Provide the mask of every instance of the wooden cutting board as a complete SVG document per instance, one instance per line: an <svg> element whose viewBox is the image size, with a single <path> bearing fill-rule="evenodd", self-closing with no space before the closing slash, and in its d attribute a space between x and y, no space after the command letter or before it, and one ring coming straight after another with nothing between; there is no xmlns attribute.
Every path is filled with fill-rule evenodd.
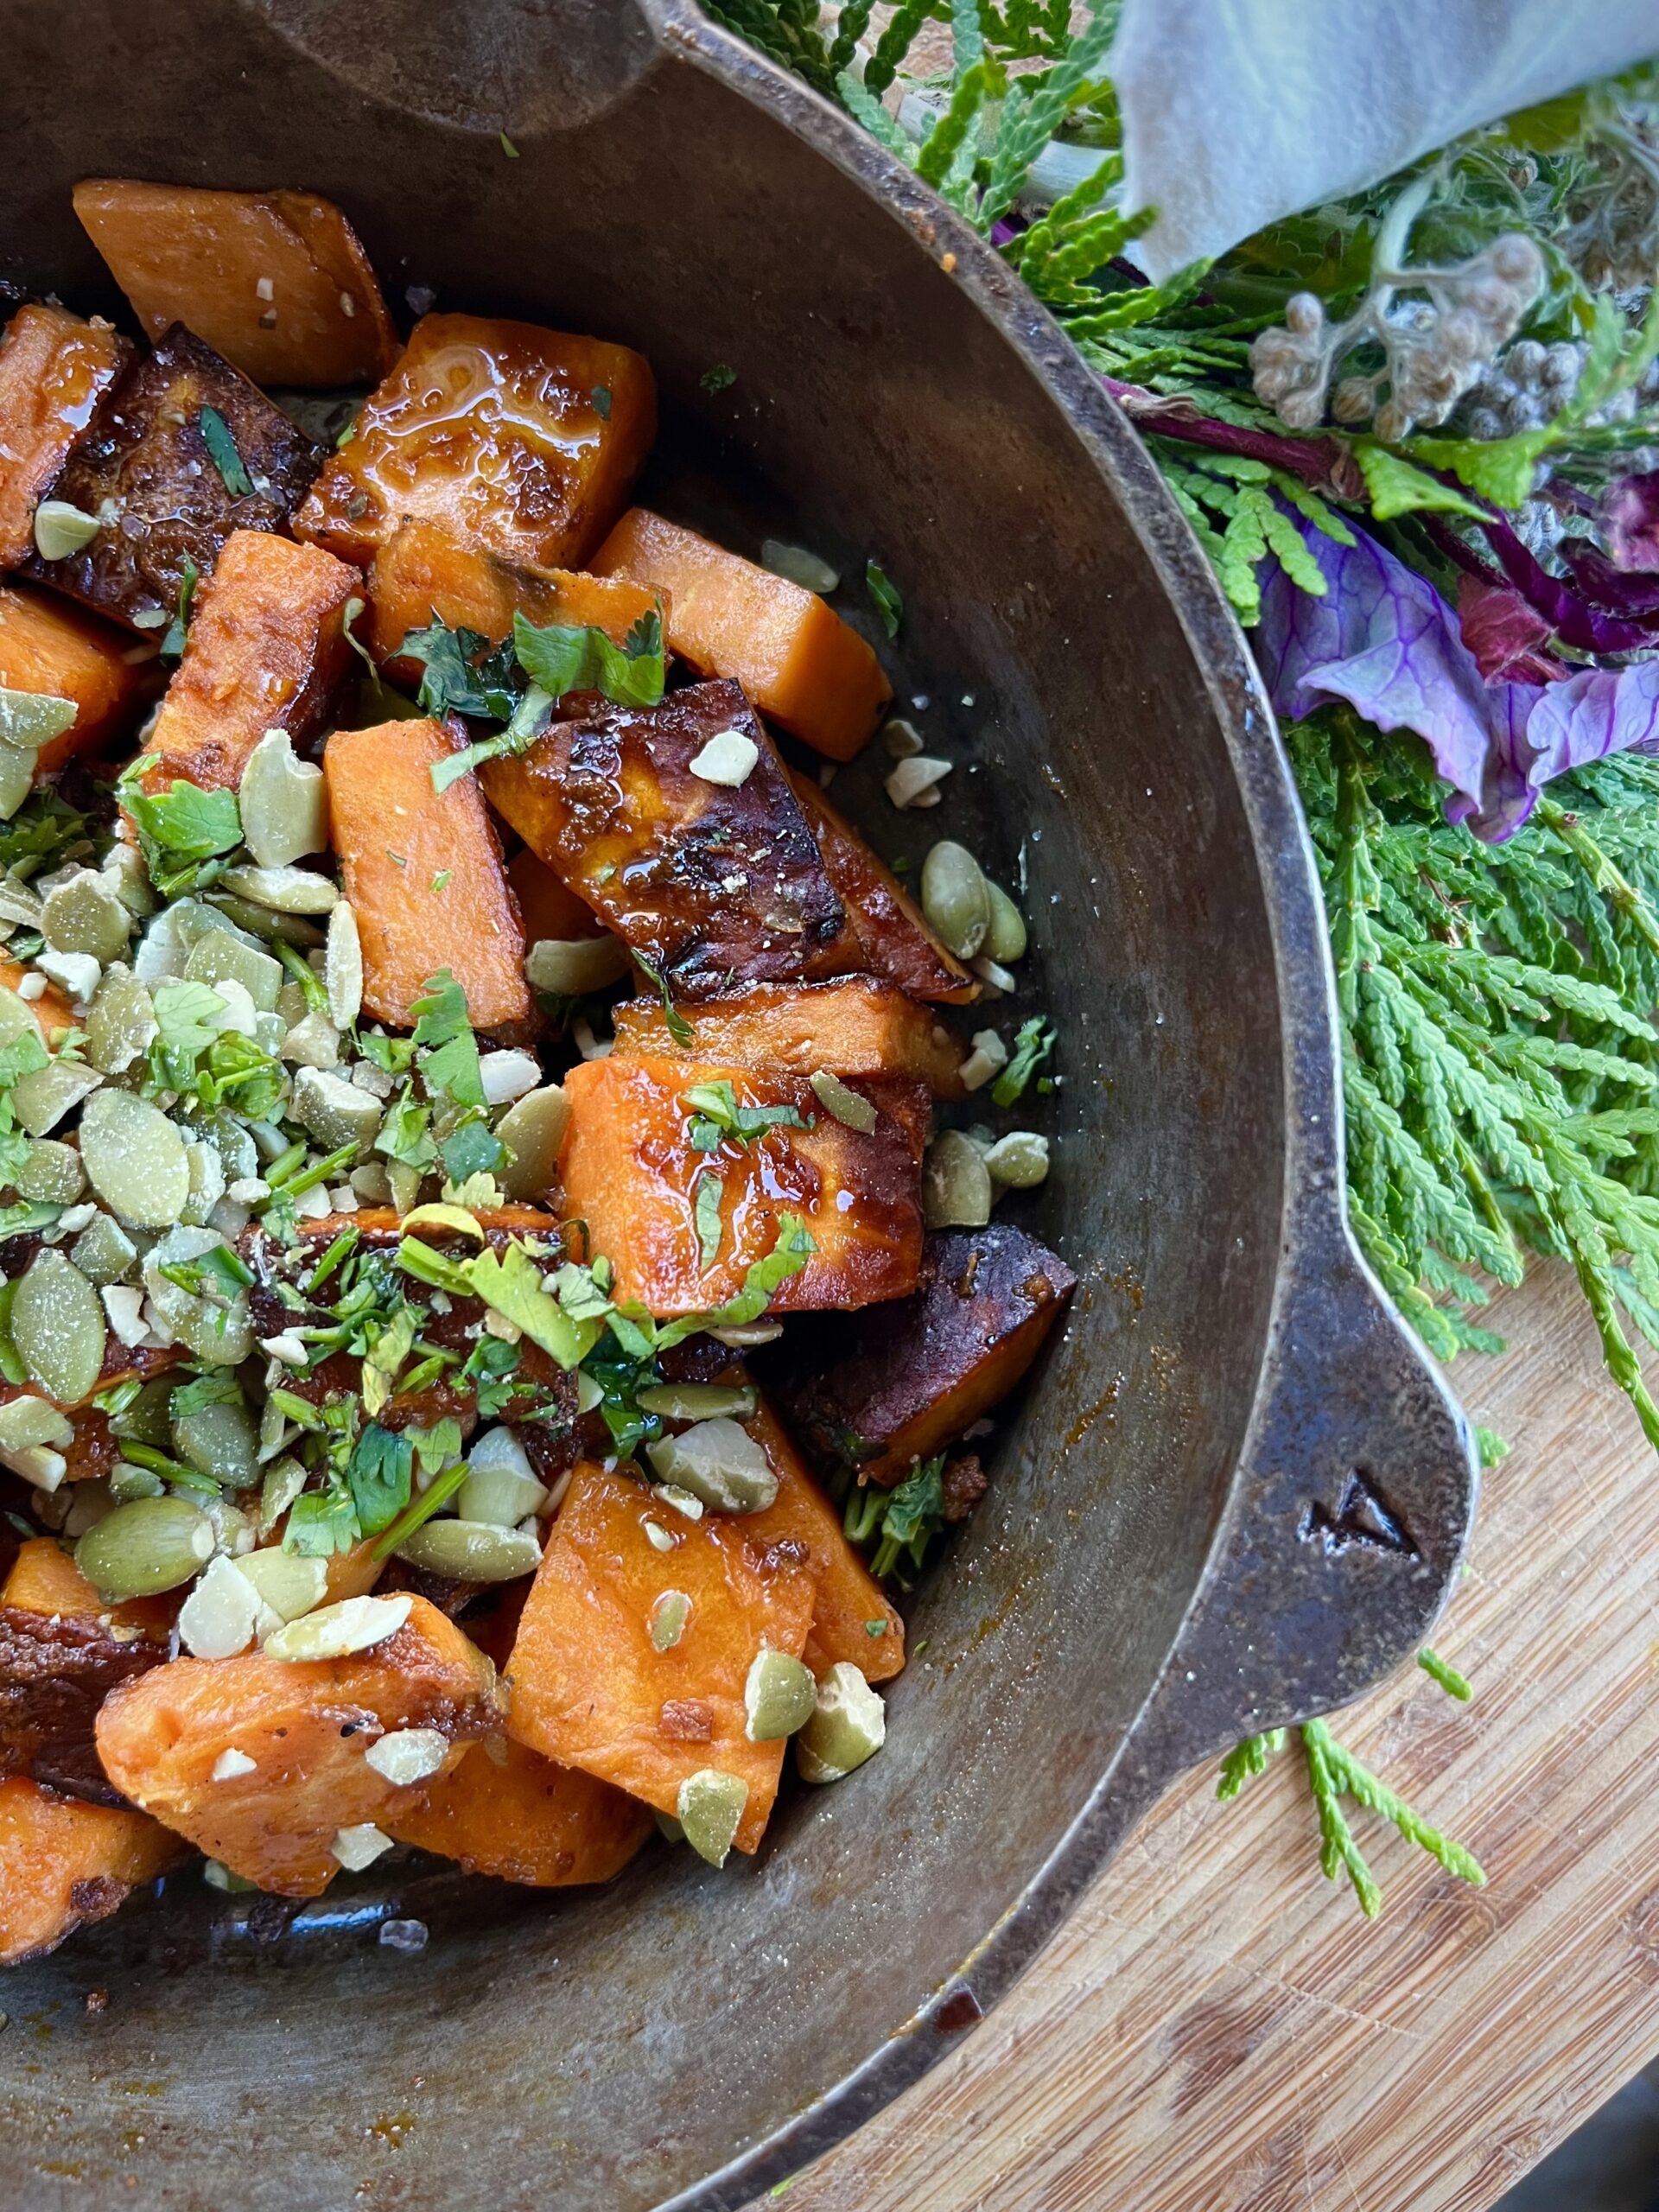
<svg viewBox="0 0 1659 2212"><path fill-rule="evenodd" d="M1357 1831L1385 1891L1384 1917L1372 1925L1317 1870L1317 1835L1295 1745L1233 1805L1215 1803L1213 1772L1189 1777L1150 1815L1009 1998L925 2082L786 2190L792 2212L1481 2212L1659 2050L1659 1464L1609 1379L1573 1280L1552 1267L1494 1303L1492 1324L1511 1345L1500 1359L1460 1358L1452 1376L1471 1414L1512 1440L1513 1454L1489 1475L1470 1570L1434 1639L1437 1649L1473 1680L1476 1702L1461 1707L1414 1668L1340 1717L1337 1732L1363 1758L1476 1853L1490 1878L1479 1892L1453 1884L1388 1827L1356 1813Z"/></svg>

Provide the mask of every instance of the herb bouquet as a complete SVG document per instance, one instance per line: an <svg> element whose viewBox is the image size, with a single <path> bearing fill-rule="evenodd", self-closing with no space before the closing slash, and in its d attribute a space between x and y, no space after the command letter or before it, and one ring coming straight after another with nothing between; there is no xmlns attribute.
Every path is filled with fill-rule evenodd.
<svg viewBox="0 0 1659 2212"><path fill-rule="evenodd" d="M1282 728L1319 861L1340 998L1351 1225L1405 1319L1438 1357L1500 1346L1479 1320L1491 1283L1518 1283L1530 1252L1573 1267L1613 1375L1656 1449L1659 1421L1634 1345L1659 1339L1659 66L1497 121L1361 194L1271 225L1212 263L1150 283L1125 252L1152 217L1123 206L1121 118L1105 67L1118 11L1108 0L1076 31L1067 0L906 0L873 29L871 0L705 0L710 11L839 102L992 240L1063 325L1141 430L1251 638ZM1382 1815L1466 1880L1482 1871L1313 1721L1300 1731L1328 1876L1345 1872L1368 1915L1381 1897L1347 1821L1344 1797ZM1224 1765L1219 1793L1231 1796L1283 1743L1283 1731L1243 1744ZM1420 1662L1455 1697L1470 1687L1427 1650Z"/></svg>

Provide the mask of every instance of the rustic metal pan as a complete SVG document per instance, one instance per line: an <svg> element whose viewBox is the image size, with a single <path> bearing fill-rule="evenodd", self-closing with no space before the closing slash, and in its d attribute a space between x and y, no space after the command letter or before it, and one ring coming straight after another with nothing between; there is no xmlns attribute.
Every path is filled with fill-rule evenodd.
<svg viewBox="0 0 1659 2212"><path fill-rule="evenodd" d="M918 1661L893 1689L888 1748L853 1783L785 1805L760 1859L714 1872L655 1851L607 1891L550 1900L411 1873L353 1885L299 1915L226 1903L188 1878L0 1987L0 2204L131 2208L444 2207L444 2212L733 2207L842 2134L950 2049L1025 1965L1165 1781L1239 1736L1356 1693L1413 1648L1457 1572L1477 1483L1465 1427L1361 1267L1343 1226L1330 976L1309 854L1262 693L1208 568L1123 418L994 256L852 124L671 0L0 0L0 269L87 307L117 304L69 210L69 186L86 173L324 190L351 210L390 286L627 339L654 361L670 425L658 495L755 543L763 520L856 567L876 550L906 593L903 675L929 735L963 762L947 816L882 815L891 849L922 850L944 819L1008 872L1025 842L1039 994L1063 1034L1057 1173L1029 1217L1084 1279L1070 1327L994 1450L994 1495L914 1608ZM433 1924L430 1948L408 1958L371 1941L398 1899Z"/></svg>

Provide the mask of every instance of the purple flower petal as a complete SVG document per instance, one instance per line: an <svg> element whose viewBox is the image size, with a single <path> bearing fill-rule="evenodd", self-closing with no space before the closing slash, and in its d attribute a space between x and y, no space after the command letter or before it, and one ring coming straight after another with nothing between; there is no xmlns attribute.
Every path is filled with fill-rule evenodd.
<svg viewBox="0 0 1659 2212"><path fill-rule="evenodd" d="M1529 779L1536 786L1567 771L1618 752L1659 747L1659 662L1647 661L1618 671L1584 670L1546 690L1533 710L1525 734L1534 756Z"/></svg>
<svg viewBox="0 0 1659 2212"><path fill-rule="evenodd" d="M1604 530L1613 560L1622 569L1637 571L1659 569L1659 472L1623 478L1611 487L1604 503Z"/></svg>

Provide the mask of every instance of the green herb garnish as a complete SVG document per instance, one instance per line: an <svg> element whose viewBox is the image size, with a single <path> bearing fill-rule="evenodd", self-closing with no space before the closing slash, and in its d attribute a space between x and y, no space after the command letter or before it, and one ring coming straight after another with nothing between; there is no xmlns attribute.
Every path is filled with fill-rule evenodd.
<svg viewBox="0 0 1659 2212"><path fill-rule="evenodd" d="M198 415L198 427L211 459L222 480L228 497L237 499L251 497L255 488L232 431L223 415L211 405L202 405Z"/></svg>
<svg viewBox="0 0 1659 2212"><path fill-rule="evenodd" d="M896 639L903 613L903 600L879 563L871 557L866 563L865 577L867 589L889 639Z"/></svg>
<svg viewBox="0 0 1659 2212"><path fill-rule="evenodd" d="M674 1004L667 981L662 972L650 958L637 950L631 948L630 957L644 974L660 997L666 1026L673 1040L683 1049L693 1043L693 1031L690 1023L678 1012Z"/></svg>
<svg viewBox="0 0 1659 2212"><path fill-rule="evenodd" d="M1057 1033L1052 1024L1039 1015L1026 1020L1017 1032L1013 1053L992 1087L992 1097L998 1107L1009 1108L1022 1096L1035 1073L1052 1052Z"/></svg>

